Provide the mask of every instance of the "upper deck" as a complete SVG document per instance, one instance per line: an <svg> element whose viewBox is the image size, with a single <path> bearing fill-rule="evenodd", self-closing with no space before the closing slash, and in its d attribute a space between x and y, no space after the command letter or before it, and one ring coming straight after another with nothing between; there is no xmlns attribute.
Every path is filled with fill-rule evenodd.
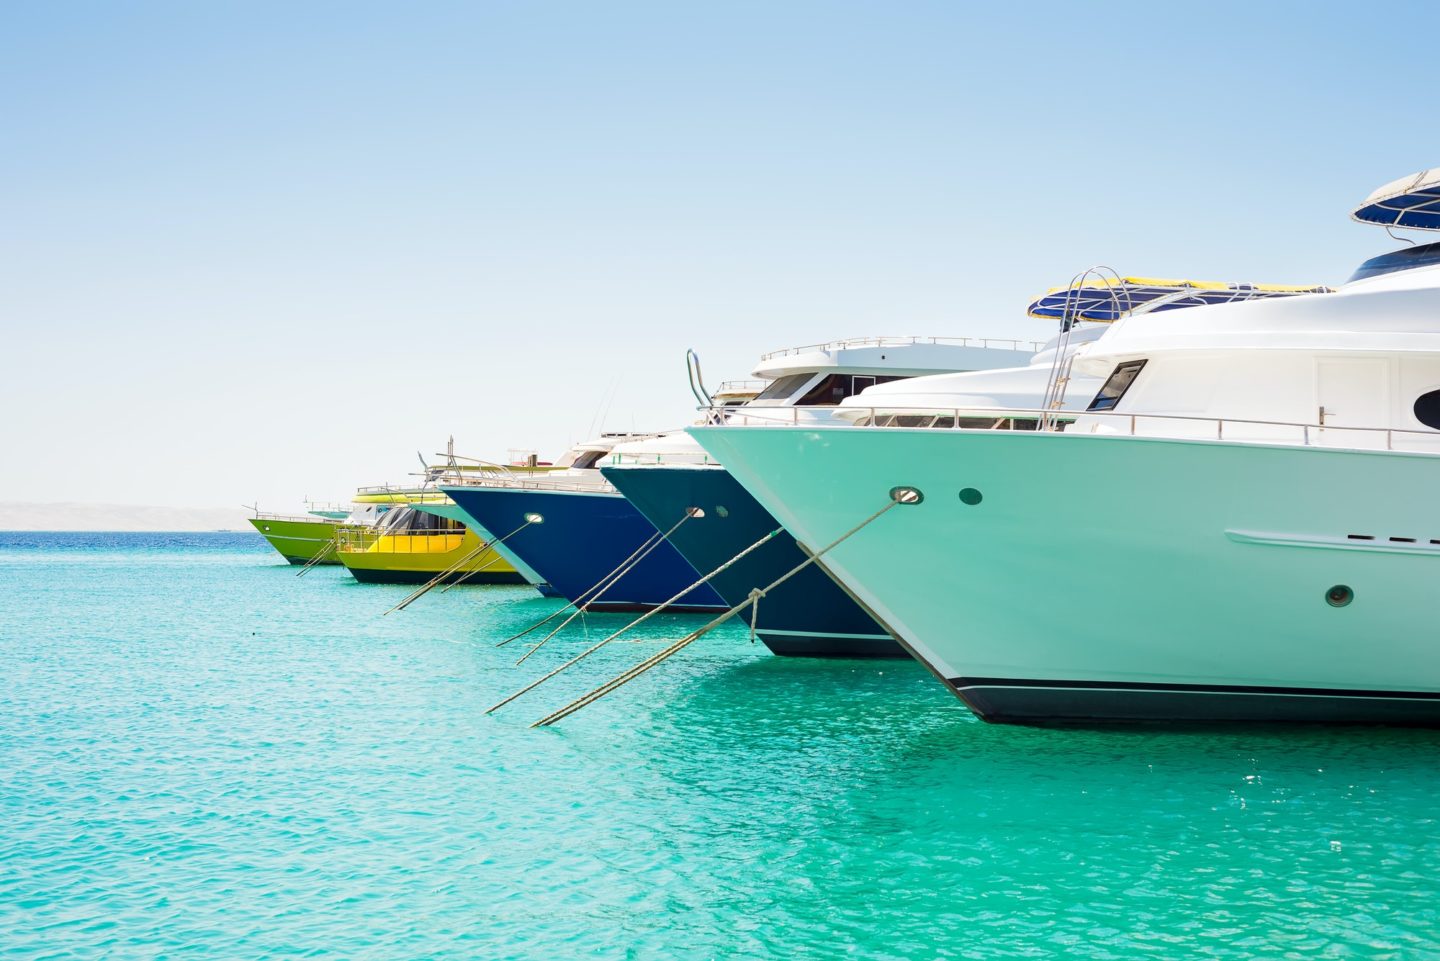
<svg viewBox="0 0 1440 961"><path fill-rule="evenodd" d="M885 336L847 339L788 348L763 354L753 372L754 377L773 380L796 374L833 370L872 375L908 376L945 371L990 369L1023 365L1042 347L1041 343L1016 339L910 336Z"/></svg>

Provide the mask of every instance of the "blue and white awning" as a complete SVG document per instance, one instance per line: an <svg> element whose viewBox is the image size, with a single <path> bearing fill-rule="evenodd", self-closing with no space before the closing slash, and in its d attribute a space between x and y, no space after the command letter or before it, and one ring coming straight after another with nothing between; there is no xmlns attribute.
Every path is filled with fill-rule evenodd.
<svg viewBox="0 0 1440 961"><path fill-rule="evenodd" d="M1413 229L1440 230L1440 168L1432 168L1387 184L1374 191L1352 214L1353 219L1360 222Z"/></svg>

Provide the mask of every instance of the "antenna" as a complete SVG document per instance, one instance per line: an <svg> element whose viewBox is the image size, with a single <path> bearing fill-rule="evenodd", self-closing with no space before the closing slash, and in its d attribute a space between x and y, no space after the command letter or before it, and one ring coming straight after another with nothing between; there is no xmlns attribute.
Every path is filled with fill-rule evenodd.
<svg viewBox="0 0 1440 961"><path fill-rule="evenodd" d="M1393 227L1386 225L1385 229L1387 233L1392 239L1406 243L1413 246L1417 245L1416 241L1410 238L1396 235L1393 231Z"/></svg>
<svg viewBox="0 0 1440 961"><path fill-rule="evenodd" d="M601 402L594 414L586 435L587 439L596 436L596 421L600 420L602 432L605 413L608 413L609 396L617 385L617 376L613 377L602 396Z"/></svg>
<svg viewBox="0 0 1440 961"><path fill-rule="evenodd" d="M618 391L619 381L619 375L612 376L612 379L604 403L603 410L599 412L598 420L599 420L598 428L600 433L603 434L605 430L605 425L615 396ZM591 430L591 437L595 436L595 431Z"/></svg>

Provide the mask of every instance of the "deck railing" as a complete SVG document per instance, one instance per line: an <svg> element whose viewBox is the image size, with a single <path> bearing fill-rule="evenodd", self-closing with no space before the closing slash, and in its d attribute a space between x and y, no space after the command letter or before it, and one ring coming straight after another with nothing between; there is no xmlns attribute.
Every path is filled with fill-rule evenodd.
<svg viewBox="0 0 1440 961"><path fill-rule="evenodd" d="M378 553L442 553L457 549L461 544L467 532L465 528L439 528L407 529L393 532L373 527L352 527L338 529L336 533L337 549L342 552L355 553L374 551ZM435 537L445 537L447 541L442 550L435 550Z"/></svg>
<svg viewBox="0 0 1440 961"><path fill-rule="evenodd" d="M584 492L591 493L608 493L615 490L595 469L593 479L565 479L553 476L536 478L512 477L494 477L481 480L470 478L447 482L447 486L515 489L524 490Z"/></svg>
<svg viewBox="0 0 1440 961"><path fill-rule="evenodd" d="M852 338L787 348L762 355L761 361L816 351L828 352L854 348L924 345L945 345L1026 350L1032 353L1040 351L1044 346L1043 342L1018 339L916 336L882 336L878 337Z"/></svg>
<svg viewBox="0 0 1440 961"><path fill-rule="evenodd" d="M346 523L344 519L329 518L315 515L296 515L262 512L258 512L253 519L264 522L298 523L315 523L340 525Z"/></svg>
<svg viewBox="0 0 1440 961"><path fill-rule="evenodd" d="M1086 434L1130 436L1163 439L1195 439L1365 450L1382 450L1432 454L1440 453L1440 432L1384 427L1326 425L1315 423L1113 411L1048 410L1041 408L917 407L845 405L822 407L756 408L748 407L711 408L711 413L720 418L742 414L746 426L815 426L814 420L801 420L802 411L824 412L831 424L842 418L856 428L1001 429L1035 430L1047 417L1059 423L1045 433L1074 432L1076 419L1093 420Z"/></svg>
<svg viewBox="0 0 1440 961"><path fill-rule="evenodd" d="M745 379L743 380L728 380L720 383L714 394L737 393L757 393L763 390L771 381L756 379Z"/></svg>

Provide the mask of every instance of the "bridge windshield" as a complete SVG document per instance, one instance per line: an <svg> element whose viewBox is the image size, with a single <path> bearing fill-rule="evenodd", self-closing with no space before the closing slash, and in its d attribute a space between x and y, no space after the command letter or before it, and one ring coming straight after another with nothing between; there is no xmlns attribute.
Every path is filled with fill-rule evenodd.
<svg viewBox="0 0 1440 961"><path fill-rule="evenodd" d="M1364 262L1349 279L1349 282L1419 267L1440 264L1440 242L1420 246L1410 247L1380 255Z"/></svg>

